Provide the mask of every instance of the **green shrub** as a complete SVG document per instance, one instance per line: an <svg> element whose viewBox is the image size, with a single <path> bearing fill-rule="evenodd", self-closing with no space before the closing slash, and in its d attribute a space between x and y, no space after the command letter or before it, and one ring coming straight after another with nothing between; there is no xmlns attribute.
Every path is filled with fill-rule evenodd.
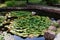
<svg viewBox="0 0 60 40"><path fill-rule="evenodd" d="M26 6L26 1L6 1L5 4L10 7L13 6L13 7L18 6L16 7L21 6Z"/></svg>

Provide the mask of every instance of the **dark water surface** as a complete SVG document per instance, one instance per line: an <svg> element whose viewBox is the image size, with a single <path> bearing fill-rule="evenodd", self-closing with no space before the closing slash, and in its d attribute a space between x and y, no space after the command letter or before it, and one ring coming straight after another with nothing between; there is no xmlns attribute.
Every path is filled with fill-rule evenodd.
<svg viewBox="0 0 60 40"><path fill-rule="evenodd" d="M37 37L39 38L36 37L32 38L28 38L24 39L15 35L14 36L15 40L45 40L45 38L43 37Z"/></svg>

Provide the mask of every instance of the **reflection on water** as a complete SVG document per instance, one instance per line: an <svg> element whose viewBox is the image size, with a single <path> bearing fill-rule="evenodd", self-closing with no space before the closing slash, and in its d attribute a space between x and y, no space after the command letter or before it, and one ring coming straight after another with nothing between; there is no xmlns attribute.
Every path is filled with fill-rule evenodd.
<svg viewBox="0 0 60 40"><path fill-rule="evenodd" d="M37 37L39 38L36 37L32 38L28 38L24 39L15 35L14 36L15 40L45 40L45 38L43 37Z"/></svg>

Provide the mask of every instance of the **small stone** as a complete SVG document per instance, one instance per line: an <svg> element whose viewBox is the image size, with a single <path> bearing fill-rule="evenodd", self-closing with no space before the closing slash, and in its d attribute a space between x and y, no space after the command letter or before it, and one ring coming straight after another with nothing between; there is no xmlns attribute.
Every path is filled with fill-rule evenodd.
<svg viewBox="0 0 60 40"><path fill-rule="evenodd" d="M52 25L53 26L49 26L48 30L56 31L58 29L56 27Z"/></svg>
<svg viewBox="0 0 60 40"><path fill-rule="evenodd" d="M54 32L50 30L46 31L44 35L45 39L49 40L53 40L55 37L55 32Z"/></svg>
<svg viewBox="0 0 60 40"><path fill-rule="evenodd" d="M60 24L60 20L57 20L57 23Z"/></svg>

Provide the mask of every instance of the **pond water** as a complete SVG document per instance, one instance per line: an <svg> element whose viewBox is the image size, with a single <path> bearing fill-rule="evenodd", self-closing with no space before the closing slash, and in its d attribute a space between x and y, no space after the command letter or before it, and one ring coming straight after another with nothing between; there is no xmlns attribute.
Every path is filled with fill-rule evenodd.
<svg viewBox="0 0 60 40"><path fill-rule="evenodd" d="M32 38L28 38L24 39L15 35L14 36L15 40L45 40L45 38L43 37L37 37L39 38L36 37Z"/></svg>

